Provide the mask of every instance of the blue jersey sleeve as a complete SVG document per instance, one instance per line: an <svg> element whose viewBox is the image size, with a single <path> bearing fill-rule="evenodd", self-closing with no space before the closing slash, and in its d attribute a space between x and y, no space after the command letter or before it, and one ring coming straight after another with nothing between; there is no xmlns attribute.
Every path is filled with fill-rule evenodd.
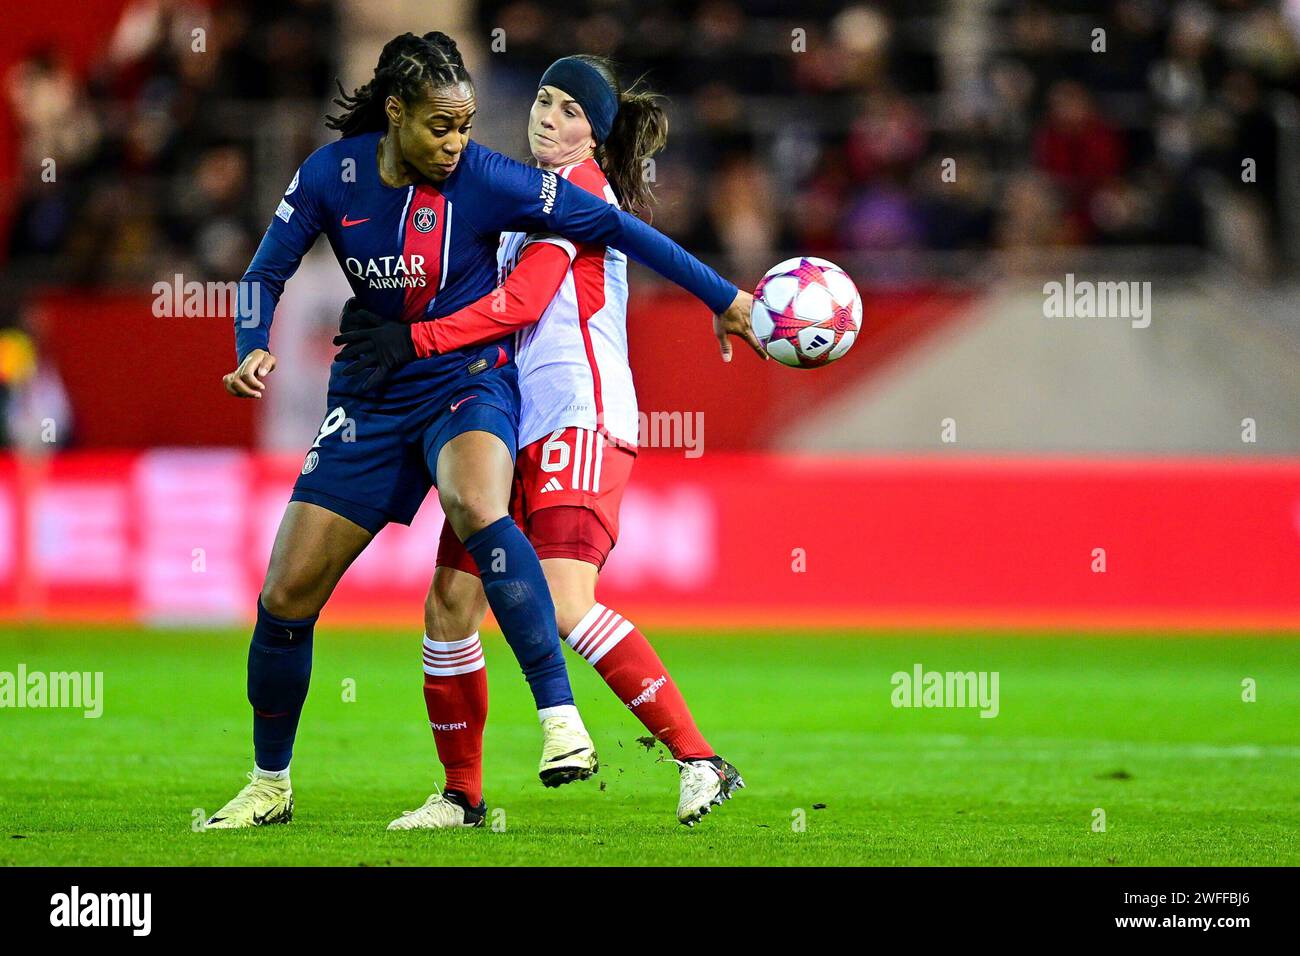
<svg viewBox="0 0 1300 956"><path fill-rule="evenodd" d="M273 314L286 282L296 271L303 257L324 229L323 196L325 189L319 174L321 150L304 162L289 184L249 266L240 281L238 292L238 312L235 323L236 352L239 362L253 349L268 349L270 328Z"/></svg>
<svg viewBox="0 0 1300 956"><path fill-rule="evenodd" d="M473 173L473 187L487 191L484 200L470 203L475 227L484 232L516 231L556 233L573 241L595 243L617 249L700 298L716 314L727 310L737 294L737 287L657 230L586 190L565 181L552 172L527 166L477 144L471 144L476 153L466 171Z"/></svg>

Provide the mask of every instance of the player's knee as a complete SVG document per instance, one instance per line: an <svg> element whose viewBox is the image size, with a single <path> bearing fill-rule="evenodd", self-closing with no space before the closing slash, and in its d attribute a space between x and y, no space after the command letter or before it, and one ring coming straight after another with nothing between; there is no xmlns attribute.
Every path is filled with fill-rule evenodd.
<svg viewBox="0 0 1300 956"><path fill-rule="evenodd" d="M594 605L595 601L594 594L584 587L557 587L552 585L552 595L555 608L557 625L560 636L564 639L575 630Z"/></svg>
<svg viewBox="0 0 1300 956"><path fill-rule="evenodd" d="M577 627L593 604L589 601L585 602L568 597L556 596L555 602L556 620L559 633L562 639L568 637Z"/></svg>
<svg viewBox="0 0 1300 956"><path fill-rule="evenodd" d="M482 619L483 613L476 602L467 600L435 582L426 599L424 614L425 633L432 641L449 642L463 639L473 633Z"/></svg>
<svg viewBox="0 0 1300 956"><path fill-rule="evenodd" d="M474 623L469 615L459 608L438 606L426 604L424 619L425 634L432 640L445 643L464 639L475 631Z"/></svg>
<svg viewBox="0 0 1300 956"><path fill-rule="evenodd" d="M311 617L320 612L325 599L316 584L302 577L269 573L260 596L261 602L266 611L277 617L293 620Z"/></svg>
<svg viewBox="0 0 1300 956"><path fill-rule="evenodd" d="M444 492L440 490L439 500L447 519L462 541L506 515L504 507L490 495L478 490L459 491L451 490Z"/></svg>
<svg viewBox="0 0 1300 956"><path fill-rule="evenodd" d="M558 631L562 639L567 638L589 612L595 603L595 569L584 566L580 571L575 569L571 562L548 561L543 561L543 567L554 606Z"/></svg>

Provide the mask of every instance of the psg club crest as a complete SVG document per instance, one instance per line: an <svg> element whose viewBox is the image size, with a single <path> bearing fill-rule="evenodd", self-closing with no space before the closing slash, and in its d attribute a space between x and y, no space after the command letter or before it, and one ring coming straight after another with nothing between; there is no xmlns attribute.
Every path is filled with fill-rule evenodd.
<svg viewBox="0 0 1300 956"><path fill-rule="evenodd" d="M313 450L306 457L300 474L306 475L312 472L317 466L319 458L317 452Z"/></svg>
<svg viewBox="0 0 1300 956"><path fill-rule="evenodd" d="M428 233L433 229L436 223L436 216L434 210L430 207L424 206L417 209L414 214L413 223L416 230L421 233Z"/></svg>

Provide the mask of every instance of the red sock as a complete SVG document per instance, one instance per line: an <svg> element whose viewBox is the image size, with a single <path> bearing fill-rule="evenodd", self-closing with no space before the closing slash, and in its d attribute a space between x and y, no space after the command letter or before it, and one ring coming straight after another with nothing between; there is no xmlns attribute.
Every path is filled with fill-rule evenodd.
<svg viewBox="0 0 1300 956"><path fill-rule="evenodd" d="M567 638L566 642L592 665L613 691L653 735L667 746L675 758L681 760L714 755L714 751L700 733L682 695L659 657L643 634L631 622L597 602Z"/></svg>
<svg viewBox="0 0 1300 956"><path fill-rule="evenodd" d="M482 741L488 706L486 671L478 632L463 640L441 643L424 637L424 698L439 757L446 774L445 788L460 791L476 806L482 799Z"/></svg>

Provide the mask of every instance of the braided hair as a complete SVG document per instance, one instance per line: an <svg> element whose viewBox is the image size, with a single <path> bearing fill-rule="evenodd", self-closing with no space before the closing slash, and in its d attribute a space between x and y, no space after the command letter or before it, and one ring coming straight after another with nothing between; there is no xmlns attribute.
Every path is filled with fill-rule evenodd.
<svg viewBox="0 0 1300 956"><path fill-rule="evenodd" d="M386 130L388 122L385 106L388 96L397 96L408 104L415 102L429 91L472 81L454 40L442 32L430 32L420 36L408 32L392 39L383 47L372 80L348 95L339 83L340 97L332 101L344 110L339 116L327 116L326 125L346 138L364 133Z"/></svg>

